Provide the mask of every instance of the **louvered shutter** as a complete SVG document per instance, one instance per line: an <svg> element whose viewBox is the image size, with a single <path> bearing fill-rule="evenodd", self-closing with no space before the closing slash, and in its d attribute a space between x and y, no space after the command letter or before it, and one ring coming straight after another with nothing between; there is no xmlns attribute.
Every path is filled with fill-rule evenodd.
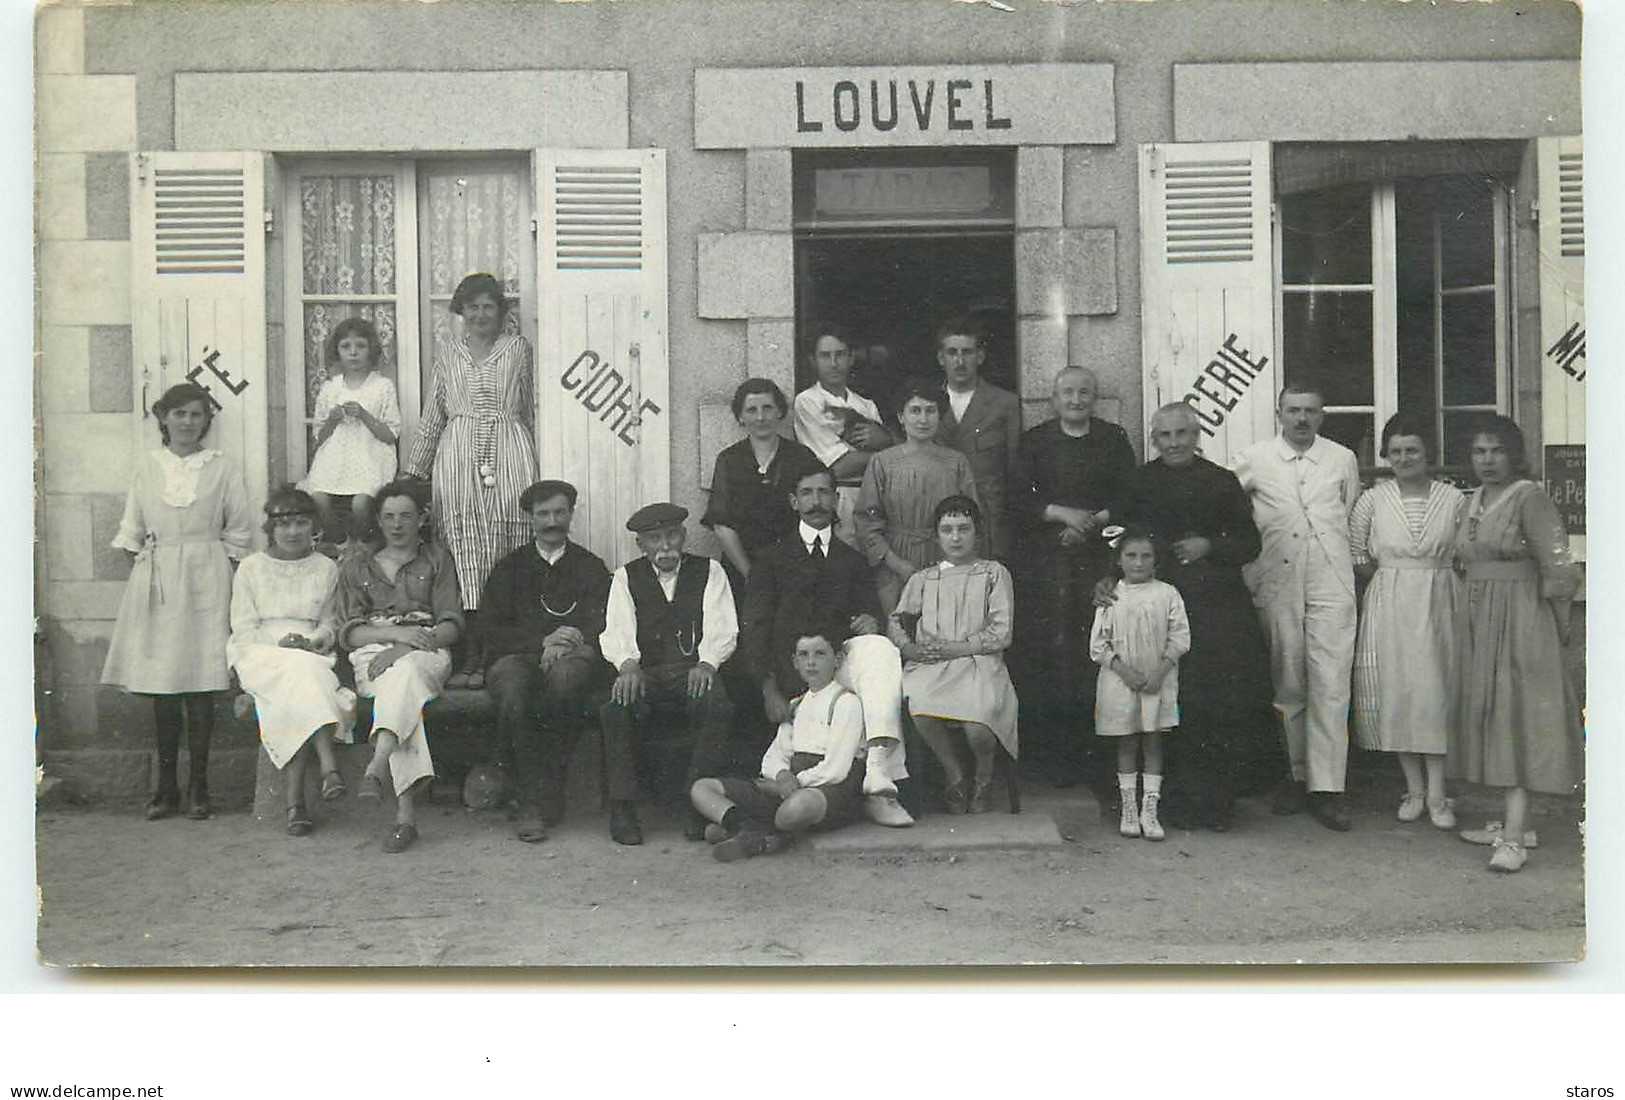
<svg viewBox="0 0 1625 1100"><path fill-rule="evenodd" d="M131 157L132 319L137 449L146 450L158 445L158 432L149 407L168 387L188 379L206 388L219 406L205 445L231 454L243 471L251 505L257 512L266 495L268 479L263 162L262 154L150 152Z"/></svg>
<svg viewBox="0 0 1625 1100"><path fill-rule="evenodd" d="M1161 404L1185 399L1195 409L1202 426L1204 455L1225 466L1243 446L1274 434L1273 406L1278 374L1274 351L1274 276L1269 147L1267 143L1148 144L1140 148L1142 271L1142 356L1146 422Z"/></svg>
<svg viewBox="0 0 1625 1100"><path fill-rule="evenodd" d="M1542 364L1542 435L1547 483L1572 534L1576 556L1584 558L1584 460L1586 404L1586 329L1584 307L1584 267L1585 245L1582 142L1578 135L1537 139L1537 162L1540 317Z"/></svg>
<svg viewBox="0 0 1625 1100"><path fill-rule="evenodd" d="M566 479L580 490L572 537L604 558L612 568L636 552L624 520L643 504L668 498L670 490L670 409L667 345L667 254L664 150L539 150L534 154L538 218L539 345L537 378L539 458L542 477Z"/></svg>

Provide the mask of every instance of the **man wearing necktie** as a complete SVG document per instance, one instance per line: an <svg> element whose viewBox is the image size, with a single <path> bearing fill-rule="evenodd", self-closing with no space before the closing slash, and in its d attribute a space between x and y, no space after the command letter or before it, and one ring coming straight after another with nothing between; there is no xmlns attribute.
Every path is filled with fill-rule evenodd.
<svg viewBox="0 0 1625 1100"><path fill-rule="evenodd" d="M1290 783L1276 793L1275 812L1292 813L1307 800L1308 809L1324 826L1341 832L1351 827L1344 797L1356 609L1348 517L1361 489L1357 461L1352 451L1317 434L1324 420L1323 395L1314 387L1288 383L1279 396L1276 410L1281 434L1243 449L1233 469L1249 499L1262 541L1261 555L1243 569L1270 648L1275 706L1281 717L1291 769Z"/></svg>
<svg viewBox="0 0 1625 1100"><path fill-rule="evenodd" d="M743 608L742 649L752 675L761 686L766 716L776 726L790 714L789 701L801 684L793 662L796 640L807 633L821 633L840 648L839 682L856 693L864 706L867 746L864 788L866 817L882 825L907 826L914 821L897 800L896 782L907 777L901 734L901 660L896 648L879 628L883 618L871 571L864 557L833 535L837 499L834 473L819 464L791 474L791 503L799 517L798 529L761 554L750 576Z"/></svg>

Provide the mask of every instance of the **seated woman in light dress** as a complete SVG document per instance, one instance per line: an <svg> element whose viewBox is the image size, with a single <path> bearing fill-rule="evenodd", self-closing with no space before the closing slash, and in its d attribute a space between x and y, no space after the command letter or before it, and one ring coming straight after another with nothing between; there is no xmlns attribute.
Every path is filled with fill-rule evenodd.
<svg viewBox="0 0 1625 1100"><path fill-rule="evenodd" d="M246 558L235 575L231 605L231 635L225 652L244 690L253 696L262 744L271 762L285 774L288 834L308 836L314 828L305 804L305 778L312 755L318 760L322 776L320 790L323 801L340 798L347 792L334 753L334 739L350 740L355 694L340 685L334 673L337 618L336 593L339 569L330 558L315 552L318 506L310 493L285 487L273 493L264 506L268 550Z"/></svg>
<svg viewBox="0 0 1625 1100"><path fill-rule="evenodd" d="M1014 760L1018 754L1018 700L1002 655L1012 642L1014 592L1010 574L1003 564L977 557L976 549L983 517L978 504L966 495L953 495L936 504L933 513L942 560L909 576L890 622L890 633L904 660L903 691L912 720L944 770L946 781L944 799L949 813L985 813L996 752L1001 746ZM973 778L969 786L951 731L956 725L962 728L974 759Z"/></svg>

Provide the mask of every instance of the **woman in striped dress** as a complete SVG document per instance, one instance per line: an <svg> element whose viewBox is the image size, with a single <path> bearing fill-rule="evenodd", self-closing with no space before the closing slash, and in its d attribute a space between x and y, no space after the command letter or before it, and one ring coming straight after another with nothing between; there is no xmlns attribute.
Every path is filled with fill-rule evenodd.
<svg viewBox="0 0 1625 1100"><path fill-rule="evenodd" d="M518 504L521 492L538 478L533 438L534 367L532 349L522 336L503 332L509 306L495 277L481 271L463 279L450 302L451 312L463 317L463 336L436 365L432 391L425 405L405 472L420 479L431 475L440 538L453 556L470 627L485 580L497 561L533 538L529 520ZM446 686L483 686L483 667L474 644L463 647L458 669Z"/></svg>
<svg viewBox="0 0 1625 1100"><path fill-rule="evenodd" d="M1445 757L1459 679L1457 617L1461 603L1461 583L1453 570L1456 531L1466 504L1464 495L1452 485L1428 477L1429 432L1423 422L1399 413L1385 424L1382 435L1383 453L1395 475L1360 494L1350 516L1350 543L1356 570L1368 579L1352 674L1356 741L1362 748L1396 754L1408 788L1398 808L1399 821L1415 821L1426 811L1435 827L1454 828L1455 817L1445 794Z"/></svg>

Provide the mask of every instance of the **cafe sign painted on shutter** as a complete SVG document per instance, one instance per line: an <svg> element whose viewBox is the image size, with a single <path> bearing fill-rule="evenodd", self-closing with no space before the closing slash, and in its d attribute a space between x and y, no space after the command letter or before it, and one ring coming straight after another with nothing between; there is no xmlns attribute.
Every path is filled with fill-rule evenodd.
<svg viewBox="0 0 1625 1100"><path fill-rule="evenodd" d="M696 148L814 148L978 145L1027 146L1115 143L1114 72L1111 64L1030 64L1026 65L946 65L942 66L701 69L695 73Z"/></svg>

